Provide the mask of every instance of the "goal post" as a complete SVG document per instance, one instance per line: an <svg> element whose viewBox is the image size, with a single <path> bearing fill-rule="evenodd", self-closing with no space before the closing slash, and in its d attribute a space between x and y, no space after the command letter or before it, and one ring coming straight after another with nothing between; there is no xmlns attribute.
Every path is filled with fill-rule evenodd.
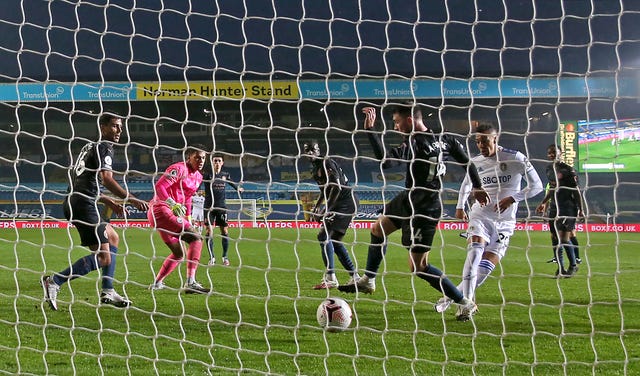
<svg viewBox="0 0 640 376"><path fill-rule="evenodd" d="M259 210L257 202L259 200L253 199L226 199L228 218L228 222L235 222L239 223L249 221L254 228L258 226L258 220L265 221L268 214L265 210Z"/></svg>

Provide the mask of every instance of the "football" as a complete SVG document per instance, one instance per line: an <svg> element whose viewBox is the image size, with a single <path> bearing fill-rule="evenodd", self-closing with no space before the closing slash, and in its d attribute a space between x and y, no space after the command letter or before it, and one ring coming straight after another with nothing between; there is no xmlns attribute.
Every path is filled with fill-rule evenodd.
<svg viewBox="0 0 640 376"><path fill-rule="evenodd" d="M318 306L317 313L317 320L320 326L324 328L328 331L335 332L348 328L352 320L352 311L348 303L344 300L340 298L327 298Z"/></svg>

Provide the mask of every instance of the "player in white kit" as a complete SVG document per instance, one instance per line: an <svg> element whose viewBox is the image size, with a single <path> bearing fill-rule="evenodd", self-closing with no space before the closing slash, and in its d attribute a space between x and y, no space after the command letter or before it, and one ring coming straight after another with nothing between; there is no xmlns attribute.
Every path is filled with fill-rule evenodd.
<svg viewBox="0 0 640 376"><path fill-rule="evenodd" d="M475 288L483 283L505 254L516 225L516 214L519 202L535 196L544 190L541 181L536 171L523 153L498 146L498 134L491 124L481 124L476 129L476 144L481 154L471 159L477 168L484 188L491 198L491 203L484 205L474 201L467 219L464 209L472 188L468 175L463 182L460 189L456 211L456 218L470 221L467 232L467 256L463 269L463 279L458 287L467 299L475 300ZM435 307L438 312L444 312L452 302L446 297L440 299ZM460 321L468 321L478 308L471 311L457 311L456 318ZM521 184L524 179L526 187L522 189Z"/></svg>
<svg viewBox="0 0 640 376"><path fill-rule="evenodd" d="M204 211L205 201L204 190L197 192L192 198L192 208L191 219L192 225L196 228L198 232L201 232L204 222Z"/></svg>

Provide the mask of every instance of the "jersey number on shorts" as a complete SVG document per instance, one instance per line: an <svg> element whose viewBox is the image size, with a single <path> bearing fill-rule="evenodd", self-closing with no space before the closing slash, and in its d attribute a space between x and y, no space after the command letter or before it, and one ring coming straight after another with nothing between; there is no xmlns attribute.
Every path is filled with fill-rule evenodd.
<svg viewBox="0 0 640 376"><path fill-rule="evenodd" d="M422 240L422 229L418 228L415 232L413 236L414 242L421 242Z"/></svg>

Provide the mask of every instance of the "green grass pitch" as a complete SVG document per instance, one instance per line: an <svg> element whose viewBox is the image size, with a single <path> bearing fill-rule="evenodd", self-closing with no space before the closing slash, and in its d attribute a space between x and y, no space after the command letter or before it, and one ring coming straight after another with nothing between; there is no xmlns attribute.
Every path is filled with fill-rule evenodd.
<svg viewBox="0 0 640 376"><path fill-rule="evenodd" d="M399 234L393 234L378 289L373 295L344 295L337 291L315 291L310 288L322 278L322 264L315 230L277 229L232 229L230 249L231 267L201 265L197 277L204 285L215 284L212 296L185 295L179 291L184 273L184 265L165 281L172 289L151 293L147 289L168 250L150 229L120 229L121 238L116 288L125 292L135 304L127 309L97 306L98 272L64 285L60 293L60 311L52 312L42 300L40 276L58 270L87 252L79 243L75 230L1 230L0 237L0 374L201 375L205 374L404 375L414 374L479 375L607 375L640 374L640 265L637 253L640 237L636 234L579 234L583 262L577 277L561 280L552 278L556 265L544 263L552 255L548 233L517 232L507 256L477 295L480 311L473 322L461 323L454 319L454 309L440 315L433 310L433 303L441 296L423 281L408 274L407 252L399 246ZM350 329L337 333L324 332L316 323L315 309L327 295L344 296L354 309L354 319ZM458 282L465 255L464 241L453 231L439 233L429 260ZM361 271L366 261L367 230L356 230L346 237ZM343 270L337 274L341 281L348 280ZM202 262L209 260L205 249Z"/></svg>

